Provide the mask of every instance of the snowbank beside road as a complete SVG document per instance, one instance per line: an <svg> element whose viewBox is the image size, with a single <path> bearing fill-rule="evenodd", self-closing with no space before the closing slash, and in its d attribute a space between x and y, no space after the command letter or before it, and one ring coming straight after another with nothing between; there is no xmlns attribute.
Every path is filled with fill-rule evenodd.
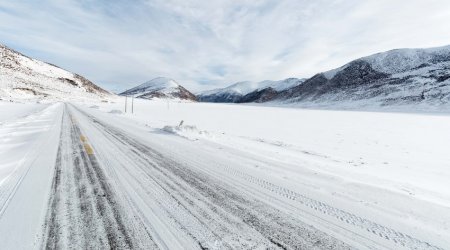
<svg viewBox="0 0 450 250"><path fill-rule="evenodd" d="M41 110L17 119L9 119L0 126L0 236L2 248L7 249L31 249L38 248L38 240L43 214L45 210L54 170L60 130L60 117L62 113L61 104L54 104L44 109L45 105L27 106L19 106L22 104L12 104L10 105L0 106L0 111L10 113L10 118L19 116L28 113L24 110Z"/></svg>
<svg viewBox="0 0 450 250"><path fill-rule="evenodd" d="M30 103L20 103L12 102L0 101L0 123L9 120L21 117L23 117L32 113L37 112L43 109L49 105L44 104Z"/></svg>
<svg viewBox="0 0 450 250"><path fill-rule="evenodd" d="M0 209L2 206L2 198L5 193L5 185L10 184L12 189L17 182L16 178L20 179L22 174L26 171L27 165L40 151L39 145L41 145L46 141L42 139L46 134L55 124L52 124L58 103L44 109L45 105L27 104L29 105L17 104L9 104L5 105L0 105L1 110L6 112L0 112L6 114L1 117L8 120L0 125ZM21 117L16 119L10 119L13 117ZM28 114L23 117L24 114ZM29 113L34 111L34 113Z"/></svg>

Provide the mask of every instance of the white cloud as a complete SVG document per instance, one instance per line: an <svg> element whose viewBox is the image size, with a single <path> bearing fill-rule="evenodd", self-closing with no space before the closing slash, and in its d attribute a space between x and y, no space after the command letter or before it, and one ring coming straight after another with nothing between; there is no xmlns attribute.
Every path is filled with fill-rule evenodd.
<svg viewBox="0 0 450 250"><path fill-rule="evenodd" d="M249 80L280 79L290 77L308 77L315 73L337 67L353 59L380 51L404 47L428 47L450 44L450 1L446 0L321 0L311 1L301 0L283 1L275 0L241 1L224 0L210 1L177 0L134 1L54 0L38 2L31 1L1 1L0 6L0 41L31 56L45 60L82 74L103 86L115 89L123 89L157 76L172 77L193 90L205 89L227 85L236 81Z"/></svg>

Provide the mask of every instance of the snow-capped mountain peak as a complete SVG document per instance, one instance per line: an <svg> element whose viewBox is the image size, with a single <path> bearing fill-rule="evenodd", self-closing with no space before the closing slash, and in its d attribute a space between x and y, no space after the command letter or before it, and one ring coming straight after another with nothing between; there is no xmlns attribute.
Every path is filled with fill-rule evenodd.
<svg viewBox="0 0 450 250"><path fill-rule="evenodd" d="M281 102L297 103L306 106L312 106L316 105L351 108L365 106L371 107L380 106L406 106L410 105L436 108L447 106L450 101L450 46L421 49L397 49L371 55L354 60L336 69L317 74L300 85L281 92L271 100Z"/></svg>
<svg viewBox="0 0 450 250"><path fill-rule="evenodd" d="M375 70L382 73L393 74L404 72L427 64L431 64L449 60L450 50L450 45L441 47L422 49L396 49L384 52L378 53L355 60L341 67L329 71L323 72L324 76L328 79L332 78L339 72L345 69L356 61L362 61L366 62Z"/></svg>
<svg viewBox="0 0 450 250"><path fill-rule="evenodd" d="M196 100L195 96L174 80L170 78L164 77L158 77L123 92L119 95L135 96L135 97L148 99L155 98L177 98L181 99Z"/></svg>
<svg viewBox="0 0 450 250"><path fill-rule="evenodd" d="M158 77L139 85L124 92L125 94L125 92L130 95L144 93L142 92L157 91L161 90L165 91L168 91L179 87L180 85L174 80L169 78L163 77Z"/></svg>

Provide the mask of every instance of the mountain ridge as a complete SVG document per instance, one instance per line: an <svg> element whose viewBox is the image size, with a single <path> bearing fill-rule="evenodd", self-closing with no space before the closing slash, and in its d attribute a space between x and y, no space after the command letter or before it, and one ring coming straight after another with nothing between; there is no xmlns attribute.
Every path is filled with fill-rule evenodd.
<svg viewBox="0 0 450 250"><path fill-rule="evenodd" d="M267 102L275 104L285 104L309 107L335 107L344 106L353 108L373 106L414 105L443 106L450 103L450 45L432 48L418 49L395 49L370 55L353 60L340 67L331 70L318 73L302 82L279 91L273 88L256 89L244 95L218 95L213 93L220 93L220 89L210 92L202 92L208 95L199 97L199 101L244 103L249 102Z"/></svg>
<svg viewBox="0 0 450 250"><path fill-rule="evenodd" d="M266 90L272 92L279 92L285 89L301 84L305 79L291 78L287 78L287 79L275 81L276 80L266 80L258 82L247 81L239 82L233 84L227 87L202 92L197 95L199 101L220 102L234 102L238 103L245 102L261 102L261 100L258 100L257 96L252 94L252 93Z"/></svg>
<svg viewBox="0 0 450 250"><path fill-rule="evenodd" d="M111 93L96 85L84 77L78 74L70 72L55 65L32 58L10 48L4 45L0 44L1 57L0 66L0 80L1 78L0 98L14 100L64 100L105 99L113 96Z"/></svg>
<svg viewBox="0 0 450 250"><path fill-rule="evenodd" d="M450 103L450 55L450 45L426 49L397 49L371 55L354 60L336 69L316 74L301 85L281 92L271 100L283 103L296 103L314 106L314 104L322 105L326 104L334 105L354 103L358 105L371 106L410 105L425 104L435 106L444 105Z"/></svg>

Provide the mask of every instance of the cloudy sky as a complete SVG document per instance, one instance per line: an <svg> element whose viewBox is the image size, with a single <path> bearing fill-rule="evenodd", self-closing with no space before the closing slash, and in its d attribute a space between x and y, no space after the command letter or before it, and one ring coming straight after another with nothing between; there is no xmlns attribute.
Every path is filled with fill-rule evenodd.
<svg viewBox="0 0 450 250"><path fill-rule="evenodd" d="M316 73L338 67L353 59L374 53L396 48L441 46L450 44L450 0L235 0L64 0L0 0L0 42L29 56L55 64L74 72L80 73L101 86L114 91L125 89L158 76L172 77L189 89L196 91L225 86L237 81L248 80L256 81L269 79L276 80L291 77L309 77Z"/></svg>

